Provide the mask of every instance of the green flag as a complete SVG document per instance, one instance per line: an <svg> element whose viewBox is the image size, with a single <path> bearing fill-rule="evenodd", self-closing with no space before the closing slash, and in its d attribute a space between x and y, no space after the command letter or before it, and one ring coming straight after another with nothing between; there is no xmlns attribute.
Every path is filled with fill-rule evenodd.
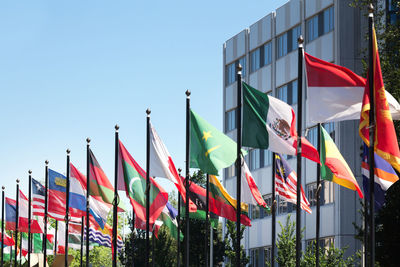
<svg viewBox="0 0 400 267"><path fill-rule="evenodd" d="M236 142L217 129L191 110L191 136L190 159L190 167L200 169L205 173L217 175L219 170L230 166L234 163L237 157L236 148ZM246 153L243 150L242 153Z"/></svg>

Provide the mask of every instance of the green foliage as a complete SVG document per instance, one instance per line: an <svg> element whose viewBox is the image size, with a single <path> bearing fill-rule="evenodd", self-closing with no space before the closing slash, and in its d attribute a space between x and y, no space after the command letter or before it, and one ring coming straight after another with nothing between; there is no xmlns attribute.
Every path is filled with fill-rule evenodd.
<svg viewBox="0 0 400 267"><path fill-rule="evenodd" d="M170 231L168 227L162 226L158 232L158 238L155 238L155 236L152 236L152 243L154 246L154 254L152 253L151 257L152 263L154 260L155 266L162 266L169 267L176 266L177 245L177 241L170 235Z"/></svg>
<svg viewBox="0 0 400 267"><path fill-rule="evenodd" d="M291 267L296 265L296 251L295 222L290 222L290 215L287 215L284 227L280 221L281 233L278 235L277 244L278 253L277 258L277 262L279 266ZM356 266L356 261L360 256L359 252L355 257L354 255L344 259L344 254L347 248L340 249L336 248L332 245L327 249L319 247L320 267L334 267L338 266L343 267L352 266ZM302 256L300 264L302 267L315 266L316 257L315 252L315 240L312 245L308 246L305 252ZM301 238L304 236L301 233ZM301 232L303 233L304 229Z"/></svg>
<svg viewBox="0 0 400 267"><path fill-rule="evenodd" d="M226 222L227 231L225 235L225 254L228 259L228 263L226 266L230 267L232 266L236 266L236 255L235 244L237 236L236 225L236 223L228 220ZM246 266L250 261L250 257L247 257L243 247L243 245L241 245L240 250L240 266ZM241 225L240 232L239 234L241 239L243 238L245 228L246 227Z"/></svg>

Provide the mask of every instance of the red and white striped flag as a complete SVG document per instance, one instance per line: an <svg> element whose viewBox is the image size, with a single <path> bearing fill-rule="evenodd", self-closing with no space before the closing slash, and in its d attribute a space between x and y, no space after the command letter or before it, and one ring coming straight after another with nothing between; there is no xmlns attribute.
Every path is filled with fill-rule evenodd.
<svg viewBox="0 0 400 267"><path fill-rule="evenodd" d="M288 202L295 204L297 204L297 177L296 173L292 170L286 161L282 158L280 154L276 154L275 159L276 163L275 180L276 190L276 194ZM310 204L307 199L304 192L302 185L301 187L301 208L307 212L311 214L312 212L310 208Z"/></svg>

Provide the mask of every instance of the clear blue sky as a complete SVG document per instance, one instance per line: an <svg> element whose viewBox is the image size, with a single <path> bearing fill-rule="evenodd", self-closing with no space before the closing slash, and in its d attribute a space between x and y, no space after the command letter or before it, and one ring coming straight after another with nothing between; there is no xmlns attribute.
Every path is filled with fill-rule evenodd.
<svg viewBox="0 0 400 267"><path fill-rule="evenodd" d="M6 195L15 198L15 180L19 177L24 193L28 188L28 170L32 169L35 179L44 180L44 161L48 158L50 168L65 174L66 164L66 149L71 148L71 162L85 174L86 137L91 137L93 151L112 183L114 178L114 124L120 124L120 138L135 159L145 168L146 108L152 108L152 122L172 155L176 166L184 168L185 142L185 89L192 90L191 104L193 109L216 127L222 130L222 45L228 39L283 4L286 0L268 0L238 1L234 0L202 1L93 1L22 1L6 0L0 2L0 86L1 90L0 105L1 128L0 133L0 185L6 186ZM168 192L173 189L172 184L163 179L162 184Z"/></svg>

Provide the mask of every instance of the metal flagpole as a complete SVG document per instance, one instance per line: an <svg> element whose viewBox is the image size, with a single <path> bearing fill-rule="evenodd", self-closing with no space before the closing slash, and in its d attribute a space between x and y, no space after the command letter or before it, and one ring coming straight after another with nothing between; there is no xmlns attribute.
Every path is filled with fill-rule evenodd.
<svg viewBox="0 0 400 267"><path fill-rule="evenodd" d="M177 247L177 267L180 267L180 259L181 261L180 252L180 247L181 247L180 243L180 238L181 220L181 197L179 191L178 194L178 214L177 218L178 230ZM178 168L179 177L181 177L181 173L182 169L180 168Z"/></svg>
<svg viewBox="0 0 400 267"><path fill-rule="evenodd" d="M209 225L209 174L207 174L206 177L206 211L205 230L205 267L208 267L208 243Z"/></svg>
<svg viewBox="0 0 400 267"><path fill-rule="evenodd" d="M374 8L371 3L368 8L369 14L369 65L368 76L370 101L369 122L369 163L369 176L370 186L369 190L370 196L369 210L369 214L370 244L370 266L373 267L375 264L375 233L374 210L375 203L374 188L374 183L375 185L374 176L375 176L374 171L374 153L375 121L374 84L374 64L373 41L374 43L373 32L374 23L373 16Z"/></svg>
<svg viewBox="0 0 400 267"><path fill-rule="evenodd" d="M317 164L317 180L316 201L316 236L315 251L316 263L316 267L319 267L319 248L320 228L320 201L321 183L321 179L320 175L321 169L320 164ZM318 154L321 155L321 123L318 123L318 128L317 126L318 134L318 145L317 143Z"/></svg>
<svg viewBox="0 0 400 267"><path fill-rule="evenodd" d="M22 252L22 232L20 232L20 241L19 245L20 249L19 256L19 261L18 266L21 266Z"/></svg>
<svg viewBox="0 0 400 267"><path fill-rule="evenodd" d="M189 164L190 150L190 97L191 93L188 89L185 93L187 97L186 100L186 149L185 162L186 176L185 180L186 194L185 212L186 226L186 232L185 236L186 240L186 244L185 255L186 253L185 262L185 267L189 267L189 261L190 263L189 257L190 241L189 243L190 238L189 225L189 199L190 201L189 192L190 172L189 168L190 168Z"/></svg>
<svg viewBox="0 0 400 267"><path fill-rule="evenodd" d="M90 138L86 138L87 144L87 169L86 175L87 183L86 202L86 226L85 224L86 230L86 266L89 266L90 263L89 258L90 251L89 246L89 236L90 228L89 230L90 224L89 220L90 206L90 200L89 202L90 196L90 142Z"/></svg>
<svg viewBox="0 0 400 267"><path fill-rule="evenodd" d="M150 244L149 235L150 227L149 223L150 215L150 165L150 118L151 110L148 108L146 111L147 116L146 119L146 243L145 247L146 251L145 250L146 256L145 254L146 260L146 267L149 267L150 254Z"/></svg>
<svg viewBox="0 0 400 267"><path fill-rule="evenodd" d="M213 229L211 225L210 228L210 265L211 267L215 266L213 264Z"/></svg>
<svg viewBox="0 0 400 267"><path fill-rule="evenodd" d="M65 225L65 254L64 265L68 267L68 253L69 233L69 212L70 184L70 150L68 149L66 150L67 156L66 176L66 206Z"/></svg>
<svg viewBox="0 0 400 267"><path fill-rule="evenodd" d="M237 140L237 157L236 161L237 189L236 193L237 201L237 206L236 237L236 267L240 267L240 240L241 242L240 234L240 230L241 224L240 226L241 204L241 146L241 121L242 89L242 66L238 63L237 70L237 101L238 105L237 106L236 116Z"/></svg>
<svg viewBox="0 0 400 267"><path fill-rule="evenodd" d="M301 189L302 179L301 181L302 176L301 155L301 147L302 125L302 88L303 66L303 38L301 35L298 39L298 96L297 119L297 136L298 134L297 141L297 194L296 217L296 267L300 267L301 247L301 201Z"/></svg>
<svg viewBox="0 0 400 267"><path fill-rule="evenodd" d="M16 184L17 182L16 189L16 210L15 227L15 245L14 258L15 266L17 266L17 259L18 241L18 236L19 218L19 179L16 179Z"/></svg>
<svg viewBox="0 0 400 267"><path fill-rule="evenodd" d="M275 266L275 253L276 233L276 204L275 183L276 163L276 154L272 152L272 159L273 157L272 166L272 205L271 209L272 215L272 223L271 232L272 230L271 237L272 240L271 245L271 267Z"/></svg>
<svg viewBox="0 0 400 267"><path fill-rule="evenodd" d="M83 267L83 252L84 230L84 223L85 225L84 218L86 217L82 216L81 223L81 240L80 257L80 267Z"/></svg>
<svg viewBox="0 0 400 267"><path fill-rule="evenodd" d="M47 209L48 201L48 166L49 162L47 159L45 162L45 198L44 217L44 234L42 246L43 250L43 266L46 266L47 250L47 241L46 243L47 237L47 221L48 211L47 213L48 207Z"/></svg>
<svg viewBox="0 0 400 267"><path fill-rule="evenodd" d="M31 209L32 203L31 205L32 197L32 171L30 170L28 171L29 175L29 179L28 184L29 182L28 191L28 199L29 203L28 208L28 266L30 266L31 254L32 249L31 244L31 236L32 238L31 231L31 211L32 213Z"/></svg>
<svg viewBox="0 0 400 267"><path fill-rule="evenodd" d="M58 255L57 254L57 246L58 230L58 220L56 220L55 223L55 233L54 248L54 256Z"/></svg>
<svg viewBox="0 0 400 267"><path fill-rule="evenodd" d="M113 246L112 253L113 253L112 257L113 261L112 266L115 267L117 266L117 252L118 252L117 248L118 216L118 206L119 202L118 187L118 162L119 148L118 150L119 144L119 126L115 124L115 172L114 187L114 191L113 212L113 225L112 238Z"/></svg>
<svg viewBox="0 0 400 267"><path fill-rule="evenodd" d="M2 214L1 223L2 221L1 228L1 239L3 243L4 241L4 214L5 198L5 194L4 192L5 188L6 187L2 186ZM1 267L3 267L4 263L4 245L2 245L1 248Z"/></svg>

